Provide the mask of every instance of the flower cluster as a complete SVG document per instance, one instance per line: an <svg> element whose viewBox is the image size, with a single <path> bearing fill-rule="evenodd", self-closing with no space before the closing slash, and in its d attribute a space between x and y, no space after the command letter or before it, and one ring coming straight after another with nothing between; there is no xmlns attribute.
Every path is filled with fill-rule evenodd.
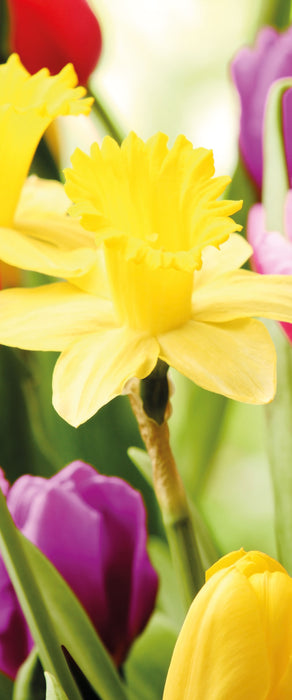
<svg viewBox="0 0 292 700"><path fill-rule="evenodd" d="M285 353L276 403L276 350L263 319L276 319L292 343L292 144L290 121L292 93L289 89L277 107L283 119L265 120L270 88L281 77L292 76L292 27L281 33L270 27L260 32L254 49L243 49L233 61L231 72L241 100L240 151L260 199L248 212L247 236L235 219L243 200L222 198L231 178L215 174L213 153L179 135L171 146L161 130L145 141L132 132L120 143L108 134L87 153L77 148L59 181L29 175L31 166L40 174L35 154L47 129L58 116L89 114L93 101L85 89L102 49L99 22L86 0L7 0L9 35L2 44L15 51L0 68L0 265L16 271L24 285L0 290L0 344L19 369L21 395L32 425L31 434L51 471L41 467L38 477L22 473L11 486L0 468L0 693L14 684L13 697L37 698L36 677L44 672L47 696L80 700L90 693L108 700L162 696L166 700L290 700L292 681L292 612L291 504L291 347L283 334ZM275 538L281 563L258 551L229 553L216 562L215 540L198 509L193 511L171 449L167 421L171 412L167 374L169 365L208 393L206 403L211 450L219 434L218 408L213 409L214 393L252 405L269 403L269 437L275 506ZM46 435L48 413L42 411L42 369L50 357L38 354L35 365L28 352L11 352L10 348L60 353L53 372L53 404L58 414L74 427L81 426L118 395L128 393L149 458L140 452L133 458L149 482L140 488L145 495L150 482L155 534L150 551L162 581L158 598L158 577L147 552L146 512L141 494L120 477L124 472L105 460L107 477L79 458L58 472L58 438L52 450ZM192 601L167 670L177 631L176 591L171 566L176 570L185 612ZM53 414L61 436L75 436L79 456L90 433L73 430ZM95 112L112 135L120 132L99 99ZM118 437L113 418L114 410L103 423L106 445ZM278 207L272 208L273 187L279 173ZM50 148L43 143L36 155L46 161ZM209 452L203 466L215 455L201 443L197 454ZM149 396L160 405L152 414L146 405ZM6 368L0 353L0 387ZM281 434L281 462L274 467ZM279 220L285 199L285 227ZM157 518L155 496L163 517Z"/></svg>
<svg viewBox="0 0 292 700"><path fill-rule="evenodd" d="M172 149L168 149L166 136L159 133L145 143L132 132L119 148L112 138L106 137L101 148L94 143L89 157L77 149L72 158L73 169L67 171L66 193L75 202L70 212L81 219L81 223L63 216L63 223L54 213L64 207L64 195L60 185L35 185L29 182L24 188L18 211L25 217L30 198L29 225L18 224L17 213L14 227L0 229L0 257L6 262L60 277L66 280L33 289L9 290L0 293L0 343L30 349L62 351L54 373L54 404L58 412L74 426L84 422L108 401L123 391L129 378L148 376L160 358L206 389L246 402L263 403L272 400L275 390L275 356L273 346L264 326L251 317L260 315L288 322L292 320L290 280L280 277L265 278L239 269L252 252L248 244L234 233L240 229L230 216L242 206L240 202L218 200L230 178L215 177L212 153L204 148L194 149L187 139L179 136ZM49 225L33 220L36 214L50 208Z"/></svg>

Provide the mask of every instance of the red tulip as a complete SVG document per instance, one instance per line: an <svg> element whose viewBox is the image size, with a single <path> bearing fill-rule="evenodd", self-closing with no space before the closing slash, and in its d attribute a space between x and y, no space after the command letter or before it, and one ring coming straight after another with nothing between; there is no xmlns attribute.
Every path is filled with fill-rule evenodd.
<svg viewBox="0 0 292 700"><path fill-rule="evenodd" d="M73 63L80 83L86 85L90 75L95 67L100 55L102 43L100 26L94 14L85 0L8 0L8 5L10 25L10 37L9 48L20 55L21 60L30 73L34 73L46 66L53 75L59 72L63 66L69 62Z"/></svg>

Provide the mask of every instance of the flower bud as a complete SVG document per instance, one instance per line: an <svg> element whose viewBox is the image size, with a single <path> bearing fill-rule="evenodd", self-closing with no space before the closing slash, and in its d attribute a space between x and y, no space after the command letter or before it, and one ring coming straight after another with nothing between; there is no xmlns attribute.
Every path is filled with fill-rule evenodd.
<svg viewBox="0 0 292 700"><path fill-rule="evenodd" d="M223 557L207 572L206 583L191 605L174 650L166 682L163 700L245 700L249 698L253 700L287 700L291 699L292 677L292 580L282 566L265 554L240 550Z"/></svg>
<svg viewBox="0 0 292 700"><path fill-rule="evenodd" d="M258 187L262 188L263 166L263 126L266 101L269 89L276 80L292 75L292 26L282 33L271 27L264 27L259 31L254 48L244 47L238 52L233 61L231 67L232 77L240 97L241 109L240 134L239 139L240 151L248 171ZM283 101L283 117L284 135L289 174L290 178L292 174L291 126L292 94L289 90L285 95Z"/></svg>
<svg viewBox="0 0 292 700"><path fill-rule="evenodd" d="M0 486L6 495L8 507L15 523L22 533L40 549L55 566L80 600L117 666L122 664L134 639L143 629L153 609L157 590L157 575L150 562L146 548L145 510L140 494L119 478L100 475L90 466L77 460L49 479L27 475L20 477L10 489L2 474L0 478ZM4 564L0 558L0 670L13 677L31 649L33 644L29 631Z"/></svg>
<svg viewBox="0 0 292 700"><path fill-rule="evenodd" d="M33 74L45 66L53 74L58 73L68 62L73 63L80 83L86 85L90 75L95 67L100 55L102 43L101 30L96 17L85 0L50 0L46 2L38 0L8 0L8 4L10 28L10 50L19 54L22 61L28 71Z"/></svg>

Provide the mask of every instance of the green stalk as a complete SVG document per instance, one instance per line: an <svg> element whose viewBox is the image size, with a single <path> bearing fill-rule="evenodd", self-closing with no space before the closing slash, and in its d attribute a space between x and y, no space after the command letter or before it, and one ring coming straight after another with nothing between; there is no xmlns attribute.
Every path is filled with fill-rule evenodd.
<svg viewBox="0 0 292 700"><path fill-rule="evenodd" d="M274 494L275 514L275 528L278 559L292 577L292 347L277 324L270 323L268 327L276 347L278 363L277 394L272 403L266 406L267 440L269 462Z"/></svg>
<svg viewBox="0 0 292 700"><path fill-rule="evenodd" d="M139 426L140 432L152 464L153 484L158 503L160 507L173 562L181 592L183 603L187 611L193 599L204 583L204 573L184 486L176 465L169 441L169 432L167 420L169 410L168 395L165 391L165 380L168 366L161 362L152 375L140 383L140 392L143 398L139 395L136 384L132 383L133 388L130 394L130 401ZM157 391L153 385L156 378L159 385ZM154 419L150 414L151 405L153 411ZM145 410L145 399L147 406L147 414ZM164 420L160 420L163 411ZM149 400L152 393L153 402ZM160 423L156 422L159 415Z"/></svg>
<svg viewBox="0 0 292 700"><path fill-rule="evenodd" d="M95 89L94 91L90 86L87 86L87 91L88 95L93 97L94 101L92 107L92 112L103 125L105 128L107 134L116 140L119 145L120 145L124 138L125 134L123 130L117 122L116 118L112 116L108 107L103 102L103 101Z"/></svg>
<svg viewBox="0 0 292 700"><path fill-rule="evenodd" d="M275 529L278 558L292 576L292 546L291 542L292 524L292 349L283 332L278 325L267 324L273 338L276 347L278 364L277 392L273 401L266 406L267 432L267 448L274 495L275 517ZM266 217L266 231L278 231L285 235L284 224L284 206L289 184L285 154L282 120L282 100L284 92L292 86L292 78L277 81L271 88L268 99L264 131L264 163L263 200Z"/></svg>

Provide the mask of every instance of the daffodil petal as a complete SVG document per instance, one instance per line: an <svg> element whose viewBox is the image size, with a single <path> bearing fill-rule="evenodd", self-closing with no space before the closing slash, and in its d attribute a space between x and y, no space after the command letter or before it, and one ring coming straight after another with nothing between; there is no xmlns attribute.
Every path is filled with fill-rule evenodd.
<svg viewBox="0 0 292 700"><path fill-rule="evenodd" d="M32 214L34 216L36 211L39 214L46 214L50 215L52 210L56 213L61 214L65 214L68 210L70 206L70 201L65 192L64 185L58 181L52 180L47 180L31 174L25 181L21 192L17 207L17 215L21 217Z"/></svg>
<svg viewBox="0 0 292 700"><path fill-rule="evenodd" d="M77 221L66 215L70 202L61 183L50 180L41 179L35 176L31 176L24 183L18 204L14 220L15 227L23 230L25 234L34 238L49 242L57 247L64 247L70 250L80 247L96 248L94 235L86 231Z"/></svg>
<svg viewBox="0 0 292 700"><path fill-rule="evenodd" d="M243 237L236 233L232 233L226 241L217 248L214 246L206 246L202 252L202 265L200 270L195 272L195 287L198 289L204 286L215 277L224 275L227 272L239 269L251 256L253 251L251 246Z"/></svg>
<svg viewBox="0 0 292 700"><path fill-rule="evenodd" d="M76 427L87 420L97 412L102 406L121 393L127 381L132 377L143 378L152 372L157 360L159 348L156 339L123 327L91 333L75 342L61 355L56 364L53 377L53 404L59 414L68 422Z"/></svg>
<svg viewBox="0 0 292 700"><path fill-rule="evenodd" d="M18 229L0 227L0 258L5 262L11 265L24 269L41 272L41 273L64 278L82 275L89 270L89 268L95 264L96 257L96 253L93 249L84 247L71 250L62 248L58 248L43 240L39 240L33 236L38 230L37 226L32 227L27 231L25 225ZM55 219L52 229L60 231L65 228L67 232L70 227L70 223L63 217L60 218L58 227ZM42 227L40 224L40 236ZM49 229L47 221L47 231Z"/></svg>
<svg viewBox="0 0 292 700"><path fill-rule="evenodd" d="M193 308L192 315L194 319L210 322L227 322L234 319L258 316L274 319L280 321L292 322L292 276L272 275L261 275L245 270L238 270L222 276L207 284L196 289L196 282L194 286L193 297Z"/></svg>
<svg viewBox="0 0 292 700"><path fill-rule="evenodd" d="M258 321L251 319L245 319L222 324L213 324L191 321L180 328L160 336L159 340L161 349L159 357L203 388L213 392L221 394L239 401L255 404L267 403L273 398L276 386L276 353L270 337L264 325Z"/></svg>
<svg viewBox="0 0 292 700"><path fill-rule="evenodd" d="M110 302L85 294L72 285L64 282L60 282L35 288L11 289L2 291L0 295L0 343L25 349L42 350L62 350L83 334L88 334L95 331L101 326L109 326L114 324L113 310Z"/></svg>

